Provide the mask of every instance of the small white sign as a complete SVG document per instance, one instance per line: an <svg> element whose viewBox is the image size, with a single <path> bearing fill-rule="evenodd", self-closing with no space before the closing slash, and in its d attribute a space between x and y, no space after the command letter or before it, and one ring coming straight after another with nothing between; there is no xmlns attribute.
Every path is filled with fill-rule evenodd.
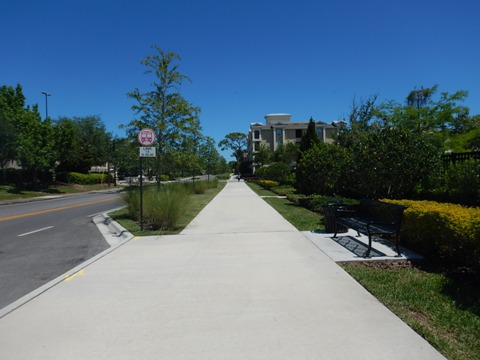
<svg viewBox="0 0 480 360"><path fill-rule="evenodd" d="M156 157L156 148L154 147L150 147L142 146L144 147L140 147L140 157Z"/></svg>

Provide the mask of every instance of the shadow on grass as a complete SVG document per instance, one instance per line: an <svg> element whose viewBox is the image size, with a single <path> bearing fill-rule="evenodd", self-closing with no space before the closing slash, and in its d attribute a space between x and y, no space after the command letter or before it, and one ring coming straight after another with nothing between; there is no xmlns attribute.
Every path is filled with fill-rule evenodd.
<svg viewBox="0 0 480 360"><path fill-rule="evenodd" d="M443 288L443 293L451 298L458 309L469 311L480 317L480 280L477 274L469 273L455 273L446 275L449 280Z"/></svg>
<svg viewBox="0 0 480 360"><path fill-rule="evenodd" d="M443 275L446 280L442 287L442 294L443 294L451 299L456 308L461 310L470 312L480 317L480 274L476 271L460 267L451 266L447 266L439 261L431 260L427 259L417 262L412 262L412 266L413 266L422 271L430 273Z"/></svg>
<svg viewBox="0 0 480 360"><path fill-rule="evenodd" d="M24 195L30 192L42 193L49 194L60 194L62 193L59 189L53 188L49 185L35 186L37 187L22 185L16 185L7 189L6 192L11 194L20 195Z"/></svg>

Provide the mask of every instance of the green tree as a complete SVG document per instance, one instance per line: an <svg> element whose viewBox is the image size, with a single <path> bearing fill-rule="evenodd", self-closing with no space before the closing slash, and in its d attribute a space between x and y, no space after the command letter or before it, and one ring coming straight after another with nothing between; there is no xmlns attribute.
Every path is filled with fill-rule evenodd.
<svg viewBox="0 0 480 360"><path fill-rule="evenodd" d="M377 198L384 197L396 198L413 196L418 188L425 187L428 182L430 174L435 173L440 165L439 148L431 135L414 132L409 129L386 127L371 130L362 134L361 140L349 149L352 157L352 174L351 179L355 178L355 187L357 191L365 196Z"/></svg>
<svg viewBox="0 0 480 360"><path fill-rule="evenodd" d="M16 126L24 114L25 110L25 99L21 85L17 85L15 88L8 86L1 86L0 89L0 167L4 167L8 161L15 160L16 152L16 141L18 133Z"/></svg>
<svg viewBox="0 0 480 360"><path fill-rule="evenodd" d="M5 166L6 162L10 160L15 160L24 170L32 175L32 182L35 187L37 184L38 176L40 172L53 170L57 154L54 139L54 131L49 119L42 121L36 104L31 107L25 105L25 99L21 85L15 87L5 86L0 87L0 166Z"/></svg>
<svg viewBox="0 0 480 360"><path fill-rule="evenodd" d="M288 165L291 165L297 162L299 155L300 149L301 148L294 143L290 142L286 144L280 144L274 152L272 157L274 162L282 162Z"/></svg>
<svg viewBox="0 0 480 360"><path fill-rule="evenodd" d="M111 134L106 131L105 125L99 116L88 116L86 117L61 118L55 122L55 126L57 137L56 145L59 150L59 163L57 167L57 171L75 171L85 173L89 171L92 166L103 166L109 161L111 149Z"/></svg>
<svg viewBox="0 0 480 360"><path fill-rule="evenodd" d="M233 151L232 155L236 160L236 170L238 171L241 164L244 158L244 154L246 151L248 140L246 133L235 132L225 135L225 138L220 141L218 145L222 151L231 150Z"/></svg>
<svg viewBox="0 0 480 360"><path fill-rule="evenodd" d="M336 136L336 143L343 147L350 147L354 144L359 141L361 134L366 131L369 131L372 126L378 126L379 122L377 117L379 113L377 104L376 106L377 95L371 95L368 99L357 102L354 98L352 105L351 111L349 115L349 125L341 126Z"/></svg>
<svg viewBox="0 0 480 360"><path fill-rule="evenodd" d="M259 150L255 151L253 155L255 166L259 167L260 168L265 165L270 163L272 158L272 154L268 148L267 146L261 144Z"/></svg>
<svg viewBox="0 0 480 360"><path fill-rule="evenodd" d="M137 87L127 95L136 102L132 107L136 114L136 118L131 121L126 127L128 136L133 139L142 128L148 127L153 129L157 137L157 168L158 180L163 171L161 163L165 160L171 164L178 163L173 157L181 154L181 148L184 144L185 137L197 137L201 130L199 118L200 109L194 106L182 97L179 91L181 84L186 80L191 80L178 71L180 56L172 52L166 52L156 46L151 47L156 50L155 54L147 56L141 63L147 67L146 74L153 74L155 79L152 83L152 89L142 93Z"/></svg>
<svg viewBox="0 0 480 360"><path fill-rule="evenodd" d="M138 175L139 167L139 149L137 144L126 139L121 138L113 140L112 157L112 161L119 177L130 177Z"/></svg>
<svg viewBox="0 0 480 360"><path fill-rule="evenodd" d="M438 84L430 88L418 90L414 90L407 96L406 105L403 106L394 102L385 103L378 107L378 111L377 116L388 122L392 126L398 126L410 129L419 132L435 132L438 137L443 140L453 131L462 127L462 124L468 120L468 108L457 103L464 101L469 94L465 91L458 91L452 94L445 92L440 93L438 100L434 96L438 89Z"/></svg>
<svg viewBox="0 0 480 360"><path fill-rule="evenodd" d="M57 150L55 142L55 132L49 118L42 121L38 110L38 106L34 105L31 111L27 106L22 116L18 119L19 121L16 127L18 133L22 135L16 138L16 154L15 158L23 169L32 173L32 185L36 188L39 172L53 170L57 159Z"/></svg>
<svg viewBox="0 0 480 360"><path fill-rule="evenodd" d="M300 144L300 152L302 153L306 151L315 145L320 143L320 140L316 132L316 130L315 121L311 118L310 118L306 133L302 138Z"/></svg>
<svg viewBox="0 0 480 360"><path fill-rule="evenodd" d="M444 149L446 151L460 152L475 151L480 151L480 115L475 115L467 118L460 124L456 124L452 133L446 141L445 140Z"/></svg>
<svg viewBox="0 0 480 360"><path fill-rule="evenodd" d="M58 151L58 159L57 172L67 171L84 172L84 160L81 154L78 135L78 128L76 123L71 119L65 118L61 118L54 123L56 135L56 144Z"/></svg>
<svg viewBox="0 0 480 360"><path fill-rule="evenodd" d="M217 150L215 145L215 141L212 137L206 136L201 139L199 147L199 156L202 161L204 170L208 175L215 174L219 173L220 169L221 156Z"/></svg>
<svg viewBox="0 0 480 360"><path fill-rule="evenodd" d="M422 86L419 90L415 89L411 91L407 97L407 105L411 107L413 107L417 109L420 109L426 106L428 102L431 97L436 91L438 87L438 85L436 85L431 88L426 88L425 90Z"/></svg>
<svg viewBox="0 0 480 360"><path fill-rule="evenodd" d="M316 144L304 153L297 167L297 189L302 193L307 195L316 193L322 195L333 195L345 192L344 188L347 184L347 171L351 165L351 156L346 149L334 144L325 144Z"/></svg>

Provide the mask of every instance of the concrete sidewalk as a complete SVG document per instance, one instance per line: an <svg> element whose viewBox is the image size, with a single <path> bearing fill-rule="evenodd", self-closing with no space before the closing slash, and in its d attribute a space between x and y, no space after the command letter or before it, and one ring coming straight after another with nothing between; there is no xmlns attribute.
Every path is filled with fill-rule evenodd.
<svg viewBox="0 0 480 360"><path fill-rule="evenodd" d="M357 283L303 233L298 231L244 184L235 180L230 182L191 223L180 235L135 238L96 259L0 319L0 356L1 360L16 359L276 359L444 359L441 355Z"/></svg>

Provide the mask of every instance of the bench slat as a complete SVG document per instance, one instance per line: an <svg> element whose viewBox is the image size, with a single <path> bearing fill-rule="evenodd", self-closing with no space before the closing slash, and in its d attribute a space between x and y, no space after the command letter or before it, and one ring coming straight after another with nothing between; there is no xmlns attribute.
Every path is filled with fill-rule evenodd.
<svg viewBox="0 0 480 360"><path fill-rule="evenodd" d="M399 236L403 215L403 211L407 208L404 206L377 201L368 199L362 199L359 205L353 206L339 204L335 206L335 229L337 229L339 224L357 231L359 234L362 233L369 236L369 245L365 257L369 257L371 249L372 235L395 235L395 243L398 256L401 256L398 244L399 240ZM337 231L335 231L334 238L337 234Z"/></svg>

